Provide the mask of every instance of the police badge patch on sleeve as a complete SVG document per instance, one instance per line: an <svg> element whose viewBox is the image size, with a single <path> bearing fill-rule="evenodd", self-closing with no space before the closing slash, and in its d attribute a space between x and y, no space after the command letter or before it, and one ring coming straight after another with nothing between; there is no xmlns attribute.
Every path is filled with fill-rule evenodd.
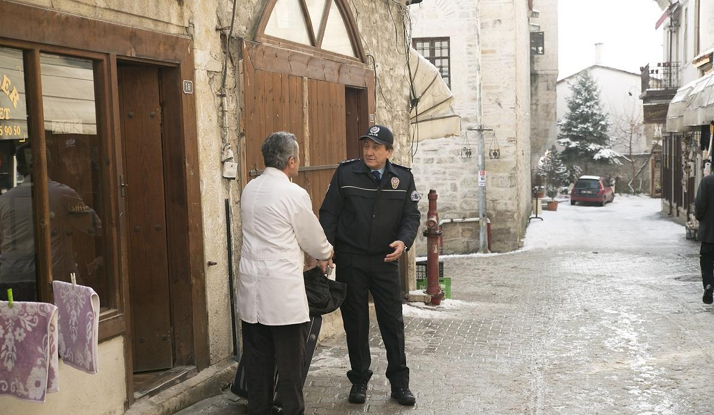
<svg viewBox="0 0 714 415"><path fill-rule="evenodd" d="M421 198L420 194L415 190L411 193L411 200L415 202L418 202Z"/></svg>

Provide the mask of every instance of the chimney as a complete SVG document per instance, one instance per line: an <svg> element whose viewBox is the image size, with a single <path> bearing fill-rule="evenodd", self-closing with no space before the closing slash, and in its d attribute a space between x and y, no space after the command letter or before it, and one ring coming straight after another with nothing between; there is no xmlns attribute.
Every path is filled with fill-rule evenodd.
<svg viewBox="0 0 714 415"><path fill-rule="evenodd" d="M595 43L595 65L602 65L603 51L603 43Z"/></svg>

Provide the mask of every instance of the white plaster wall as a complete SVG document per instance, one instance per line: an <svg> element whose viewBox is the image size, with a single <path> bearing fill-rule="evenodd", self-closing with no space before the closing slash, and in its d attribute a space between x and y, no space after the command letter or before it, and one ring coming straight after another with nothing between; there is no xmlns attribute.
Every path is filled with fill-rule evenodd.
<svg viewBox="0 0 714 415"><path fill-rule="evenodd" d="M47 394L45 403L41 404L24 401L6 396L0 397L0 413L8 415L62 415L66 414L81 415L111 415L124 413L124 404L126 397L126 380L124 363L124 344L123 337L119 336L100 344L98 360L99 364L99 370L97 374L91 375L68 366L60 360L59 373L59 392Z"/></svg>
<svg viewBox="0 0 714 415"><path fill-rule="evenodd" d="M700 53L703 53L710 49L714 48L714 2L705 0L701 0L700 5L700 22L699 26L700 34Z"/></svg>
<svg viewBox="0 0 714 415"><path fill-rule="evenodd" d="M642 121L642 105L639 99L641 84L640 75L602 66L593 66L590 70L592 76L597 82L600 89L601 101L604 112L608 114L610 122L614 124L609 129L611 137L617 134L617 129L615 124L619 122L621 126L629 120ZM557 85L557 95L558 99L557 108L558 120L562 121L568 111L567 100L572 94L571 87L576 82L577 76L573 76L559 81ZM644 129L641 129L641 133L636 137L633 149L633 154L648 153L651 149L651 140L646 137ZM616 151L626 155L629 150L620 139L612 148Z"/></svg>

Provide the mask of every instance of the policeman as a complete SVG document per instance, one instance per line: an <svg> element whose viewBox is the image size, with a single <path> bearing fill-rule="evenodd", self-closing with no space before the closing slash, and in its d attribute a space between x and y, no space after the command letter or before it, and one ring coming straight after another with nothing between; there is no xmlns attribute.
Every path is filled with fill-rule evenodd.
<svg viewBox="0 0 714 415"><path fill-rule="evenodd" d="M388 360L386 375L391 384L393 398L403 405L414 405L415 397L409 389L409 370L406 363L401 290L397 260L414 242L421 217L417 205L420 197L416 190L411 169L391 163L389 159L393 151L393 134L388 128L376 125L360 138L363 158L342 162L333 176L320 211L320 221L327 237L335 248L335 262L338 267L337 280L348 284L347 296L341 308L351 367L347 375L352 384L349 396L350 403L365 403L367 384L373 373L370 369L368 292L373 296L377 317Z"/></svg>

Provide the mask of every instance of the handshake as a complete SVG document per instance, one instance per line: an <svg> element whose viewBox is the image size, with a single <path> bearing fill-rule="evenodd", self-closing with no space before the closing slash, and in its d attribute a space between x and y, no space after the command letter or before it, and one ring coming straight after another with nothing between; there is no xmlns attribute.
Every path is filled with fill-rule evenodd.
<svg viewBox="0 0 714 415"><path fill-rule="evenodd" d="M318 260L307 255L305 255L305 261L303 271L311 269L317 266L320 268L323 274L328 275L330 274L335 265L333 261L334 253L334 249L330 254L328 258L323 260Z"/></svg>

